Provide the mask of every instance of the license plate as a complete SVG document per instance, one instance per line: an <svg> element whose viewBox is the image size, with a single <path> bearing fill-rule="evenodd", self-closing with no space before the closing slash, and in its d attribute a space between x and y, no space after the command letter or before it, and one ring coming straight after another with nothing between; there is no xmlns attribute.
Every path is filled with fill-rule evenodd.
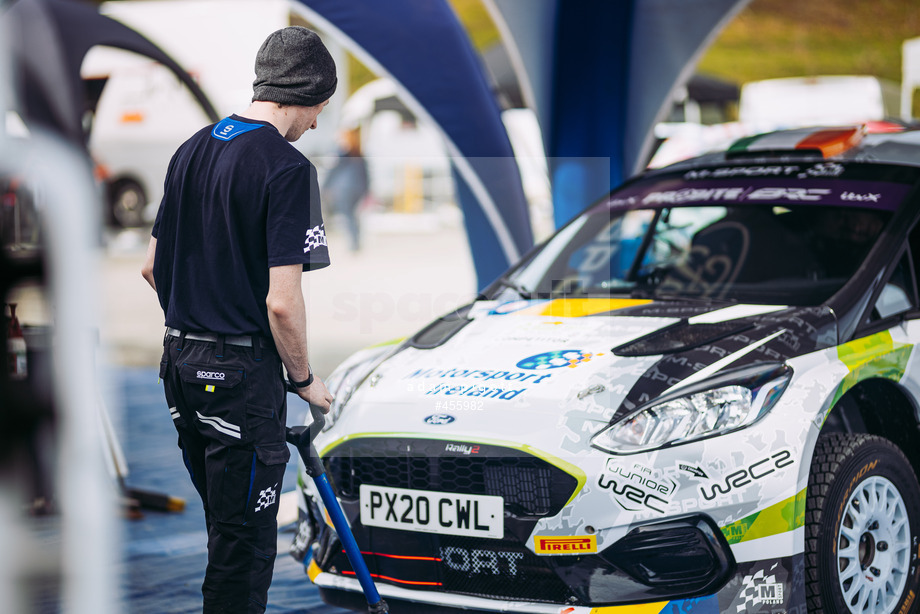
<svg viewBox="0 0 920 614"><path fill-rule="evenodd" d="M360 517L362 525L420 532L499 539L503 538L504 518L502 497L416 490L368 485L360 485Z"/></svg>

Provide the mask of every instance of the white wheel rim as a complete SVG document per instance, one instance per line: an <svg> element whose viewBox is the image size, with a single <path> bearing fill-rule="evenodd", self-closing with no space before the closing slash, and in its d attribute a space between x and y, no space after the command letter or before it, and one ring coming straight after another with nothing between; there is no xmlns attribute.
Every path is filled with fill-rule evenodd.
<svg viewBox="0 0 920 614"><path fill-rule="evenodd" d="M837 532L837 559L838 581L847 607L852 614L889 614L894 611L907 581L911 556L909 520L903 498L893 483L884 477L872 476L859 484L846 503Z"/></svg>
<svg viewBox="0 0 920 614"><path fill-rule="evenodd" d="M140 221L140 217L142 214L143 204L137 191L133 190L124 190L115 202L113 208L114 208L115 216L120 222L128 224L135 224Z"/></svg>

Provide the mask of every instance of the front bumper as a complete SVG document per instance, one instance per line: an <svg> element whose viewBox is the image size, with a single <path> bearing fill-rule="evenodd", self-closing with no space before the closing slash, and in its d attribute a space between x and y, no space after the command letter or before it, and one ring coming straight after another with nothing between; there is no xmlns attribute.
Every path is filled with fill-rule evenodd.
<svg viewBox="0 0 920 614"><path fill-rule="evenodd" d="M729 545L712 519L702 513L640 524L599 552L581 555L538 555L527 545L539 520L559 514L583 484L583 475L572 475L572 468L520 448L478 444L476 455L444 455L445 441L390 438L363 438L345 442L331 450L324 459L328 475L381 594L399 599L443 603L447 592L450 602L473 600L479 610L492 601L517 602L532 612L544 611L535 604L544 604L556 613L559 605L579 606L671 600L711 594L719 590L736 571ZM361 523L358 493L362 483L395 488L503 496L505 537L497 539L435 534L365 526ZM350 566L331 527L316 525L311 578L321 587L359 591ZM323 517L313 501L311 510L302 510L304 522Z"/></svg>

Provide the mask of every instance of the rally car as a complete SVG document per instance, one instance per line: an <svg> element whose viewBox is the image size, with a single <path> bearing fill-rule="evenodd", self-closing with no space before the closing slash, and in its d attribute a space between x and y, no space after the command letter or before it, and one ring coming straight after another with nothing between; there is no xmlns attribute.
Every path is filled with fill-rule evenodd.
<svg viewBox="0 0 920 614"><path fill-rule="evenodd" d="M765 612L904 613L918 610L920 525L918 401L920 397L920 358L912 353L920 337L917 278L920 267L920 130L873 134L861 126L775 133L742 139L725 151L644 173L592 206L527 256L474 302L444 316L403 342L364 350L344 362L327 381L337 400L316 446L381 594L399 612L490 611L564 614ZM361 590L309 479L300 474L300 527L292 549L327 603L363 610Z"/></svg>

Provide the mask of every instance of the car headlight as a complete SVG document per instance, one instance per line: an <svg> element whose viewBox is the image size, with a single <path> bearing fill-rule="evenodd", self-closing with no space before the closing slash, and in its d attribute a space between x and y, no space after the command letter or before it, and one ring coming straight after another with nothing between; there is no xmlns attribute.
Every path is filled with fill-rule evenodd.
<svg viewBox="0 0 920 614"><path fill-rule="evenodd" d="M783 364L770 363L756 365L727 373L697 385L689 386L657 399L639 408L607 427L592 438L591 442L594 447L615 454L630 454L689 442L738 430L756 422L770 410L784 391L792 375L792 369Z"/></svg>
<svg viewBox="0 0 920 614"><path fill-rule="evenodd" d="M323 431L330 429L340 416L342 411L349 401L354 393L375 369L383 362L394 354L403 346L397 342L392 344L370 348L363 350L337 368L324 382L327 388L334 398L329 412L326 416Z"/></svg>

